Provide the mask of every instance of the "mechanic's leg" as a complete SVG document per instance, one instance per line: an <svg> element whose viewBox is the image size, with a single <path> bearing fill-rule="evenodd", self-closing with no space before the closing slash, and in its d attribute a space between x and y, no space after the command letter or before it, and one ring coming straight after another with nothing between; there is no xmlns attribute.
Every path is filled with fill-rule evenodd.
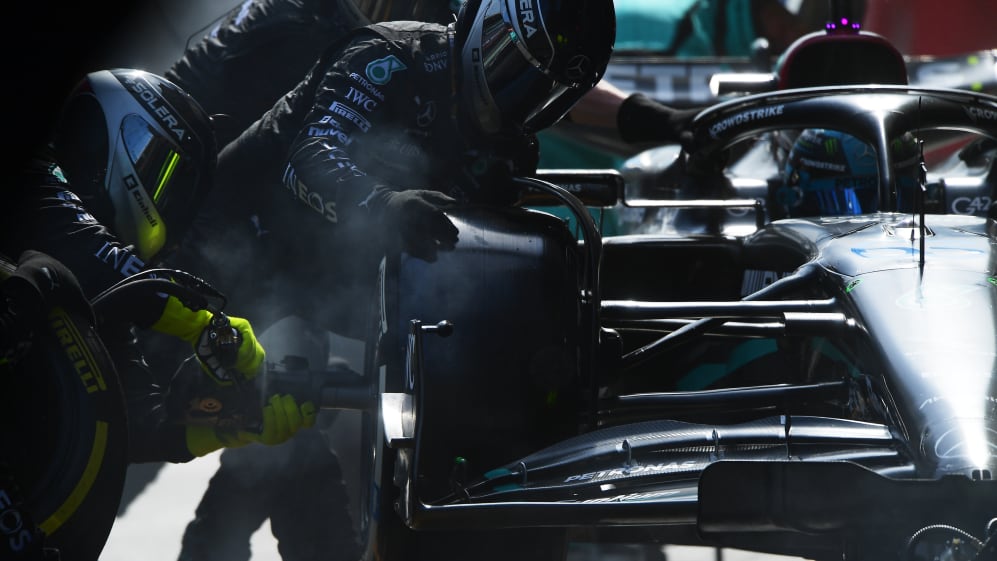
<svg viewBox="0 0 997 561"><path fill-rule="evenodd" d="M278 549L284 561L326 561L330 559L354 560L360 557L359 546L350 516L347 493L338 459L326 446L326 440L316 428L299 432L289 443L293 443L292 464L284 476L281 494L273 497L270 522L272 533L278 541Z"/></svg>
<svg viewBox="0 0 997 561"><path fill-rule="evenodd" d="M212 477L191 521L184 532L179 561L248 561L250 557L250 538L266 519L267 509L263 494L273 493L272 482L267 480L274 474L267 468L272 462L257 462L261 457L265 457L270 447L251 445L241 448L227 449L222 452L220 466Z"/></svg>

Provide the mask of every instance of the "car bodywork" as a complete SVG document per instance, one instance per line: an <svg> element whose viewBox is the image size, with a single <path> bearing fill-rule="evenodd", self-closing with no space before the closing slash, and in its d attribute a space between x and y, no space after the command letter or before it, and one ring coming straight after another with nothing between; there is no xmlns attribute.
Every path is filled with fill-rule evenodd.
<svg viewBox="0 0 997 561"><path fill-rule="evenodd" d="M458 247L431 264L402 255L385 259L366 375L377 397L368 429L372 474L364 522L373 558L407 558L417 547L386 553L399 540L449 543L467 531L478 537L526 528L554 543L579 535L598 540L712 545L823 559L925 558L957 549L971 557L990 547L985 529L995 513L997 425L993 388L997 362L996 283L993 222L982 216L937 212L926 193L915 212L896 212L899 191L888 140L909 132L928 138L937 130L997 139L997 98L965 91L899 86L815 87L753 95L719 104L695 118L692 140L666 173L657 208L671 212L671 228L602 239L579 197L537 178L519 180L525 191L547 193L575 211L583 230L580 242L558 218L530 209L458 208L449 213L461 232ZM877 147L880 211L863 215L770 219L759 192L771 177L748 182L729 173L732 146L774 131L807 127L835 128ZM988 171L977 182L948 178L989 197ZM499 552L510 541L482 539L475 544ZM931 174L922 191L946 198L928 186L946 179ZM656 205L647 189L639 194L643 205Z"/></svg>

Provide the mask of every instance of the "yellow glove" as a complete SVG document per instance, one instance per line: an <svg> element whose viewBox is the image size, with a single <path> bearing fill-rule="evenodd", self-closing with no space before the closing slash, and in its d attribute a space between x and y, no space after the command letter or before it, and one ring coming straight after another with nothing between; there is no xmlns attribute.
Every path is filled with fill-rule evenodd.
<svg viewBox="0 0 997 561"><path fill-rule="evenodd" d="M293 396L289 395L274 395L269 398L269 403L263 407L263 417L262 429L260 433L256 433L244 431L239 432L239 438L251 442L257 442L267 445L276 445L288 441L300 428L311 428L315 423L317 411L314 403L307 401L298 406Z"/></svg>
<svg viewBox="0 0 997 561"><path fill-rule="evenodd" d="M267 405L263 407L262 417L263 421L261 432L257 433L242 430L238 431L229 431L203 426L188 426L186 430L187 449L195 456L203 456L221 448L236 448L255 442L267 445L275 445L287 442L299 429L312 427L315 423L317 412L315 405L309 400L298 406L292 395L272 395Z"/></svg>
<svg viewBox="0 0 997 561"><path fill-rule="evenodd" d="M211 336L220 332L212 326L213 313L207 310L195 311L185 307L177 297L170 296L162 314L151 329L177 337L191 344L205 371L220 385L230 385L233 379L227 369L233 367L247 379L254 378L265 358L265 351L256 338L249 322L242 318L227 316L229 326L241 339L232 365L223 364L221 359L215 354Z"/></svg>
<svg viewBox="0 0 997 561"><path fill-rule="evenodd" d="M199 426L186 426L186 445L191 454L197 457L204 456L222 448L235 448L243 446L249 443L238 438L238 435L232 431L226 431L207 426Z"/></svg>

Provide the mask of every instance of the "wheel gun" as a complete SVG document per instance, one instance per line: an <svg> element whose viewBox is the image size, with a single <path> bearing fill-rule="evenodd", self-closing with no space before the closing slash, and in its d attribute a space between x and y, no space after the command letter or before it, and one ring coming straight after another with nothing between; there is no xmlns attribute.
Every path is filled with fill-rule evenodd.
<svg viewBox="0 0 997 561"><path fill-rule="evenodd" d="M311 369L306 358L288 355L278 362L265 362L258 374L250 380L237 375L218 383L204 375L198 360L194 355L185 360L176 373L170 386L168 404L172 411L182 407L182 413L170 415L186 424L212 426L218 429L260 431L262 422L262 409L267 399L274 394L291 394L299 404L309 400L319 408L363 410L371 408L374 402L374 393L368 381L344 362L328 365L322 370ZM216 312L209 327L208 339L214 354L222 366L232 370L242 340L239 332L230 326L226 315Z"/></svg>

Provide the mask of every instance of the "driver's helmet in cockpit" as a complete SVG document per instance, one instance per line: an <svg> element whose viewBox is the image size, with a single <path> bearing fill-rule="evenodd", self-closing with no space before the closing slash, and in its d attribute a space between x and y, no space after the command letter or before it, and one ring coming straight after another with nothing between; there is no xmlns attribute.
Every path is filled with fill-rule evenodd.
<svg viewBox="0 0 997 561"><path fill-rule="evenodd" d="M783 217L831 216L856 215L895 209L880 209L878 164L875 150L868 144L849 134L827 129L806 129L797 138L787 157L782 176L782 184L775 192L770 210ZM913 189L917 186L917 172L919 168L917 141L912 135L908 134L890 143L899 188L898 195L900 210L909 210Z"/></svg>

